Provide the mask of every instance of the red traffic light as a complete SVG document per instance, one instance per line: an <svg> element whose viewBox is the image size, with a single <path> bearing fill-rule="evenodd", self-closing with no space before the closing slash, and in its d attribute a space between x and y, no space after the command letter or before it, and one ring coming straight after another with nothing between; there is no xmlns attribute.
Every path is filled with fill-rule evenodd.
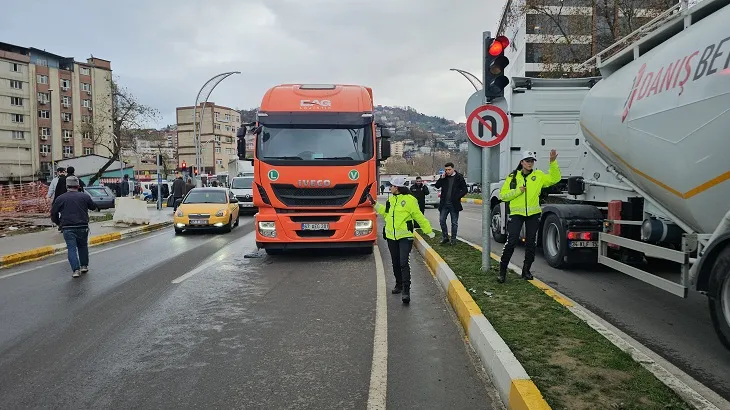
<svg viewBox="0 0 730 410"><path fill-rule="evenodd" d="M508 47L510 43L507 37L503 36L498 36L491 44L488 51L490 55L494 56L498 56Z"/></svg>
<svg viewBox="0 0 730 410"><path fill-rule="evenodd" d="M182 168L186 168L187 166L186 162L184 161L183 160L181 167Z"/></svg>

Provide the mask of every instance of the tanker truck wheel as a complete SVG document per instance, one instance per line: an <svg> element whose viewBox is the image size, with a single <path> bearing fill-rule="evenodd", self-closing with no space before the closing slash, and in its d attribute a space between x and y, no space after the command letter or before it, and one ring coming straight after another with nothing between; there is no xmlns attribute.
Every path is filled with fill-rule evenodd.
<svg viewBox="0 0 730 410"><path fill-rule="evenodd" d="M499 203L492 208L491 216L492 215L491 229L494 240L499 243L505 243L507 239L506 233L501 233L501 207Z"/></svg>
<svg viewBox="0 0 730 410"><path fill-rule="evenodd" d="M542 232L542 245L544 257L549 265L554 268L560 268L565 267L565 257L567 254L567 236L565 228L562 224L561 220L555 214L551 213L544 220Z"/></svg>
<svg viewBox="0 0 730 410"><path fill-rule="evenodd" d="M720 253L712 268L710 279L710 287L709 308L713 325L720 340L726 348L730 350L730 245L726 245L725 249Z"/></svg>

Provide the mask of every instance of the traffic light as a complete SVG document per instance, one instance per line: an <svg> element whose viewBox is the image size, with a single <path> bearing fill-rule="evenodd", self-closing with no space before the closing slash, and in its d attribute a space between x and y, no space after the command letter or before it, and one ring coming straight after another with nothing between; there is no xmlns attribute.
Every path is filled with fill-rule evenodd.
<svg viewBox="0 0 730 410"><path fill-rule="evenodd" d="M185 169L187 168L187 164L186 161L183 160L181 165L181 169Z"/></svg>
<svg viewBox="0 0 730 410"><path fill-rule="evenodd" d="M489 100L499 97L503 97L504 93L504 88L509 84L509 80L504 74L505 69L509 63L509 59L504 54L505 50L510 44L509 39L504 36L499 36L493 39L486 39L484 45L486 48L484 67L485 73L485 82L484 87L485 95Z"/></svg>

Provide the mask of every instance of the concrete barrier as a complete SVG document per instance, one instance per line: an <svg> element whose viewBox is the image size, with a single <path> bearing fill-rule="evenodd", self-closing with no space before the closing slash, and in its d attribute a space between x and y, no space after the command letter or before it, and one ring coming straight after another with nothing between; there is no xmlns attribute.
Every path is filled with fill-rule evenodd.
<svg viewBox="0 0 730 410"><path fill-rule="evenodd" d="M116 224L118 222L135 225L144 225L149 224L151 220L150 217L146 202L132 198L126 197L121 197L115 199L115 210L113 220Z"/></svg>

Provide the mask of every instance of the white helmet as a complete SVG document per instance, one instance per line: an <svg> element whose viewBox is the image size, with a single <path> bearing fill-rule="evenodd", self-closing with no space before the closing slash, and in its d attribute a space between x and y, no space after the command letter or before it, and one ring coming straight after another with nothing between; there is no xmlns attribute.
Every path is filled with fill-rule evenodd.
<svg viewBox="0 0 730 410"><path fill-rule="evenodd" d="M397 187L405 187L407 179L406 178L401 176L396 176L398 177L395 177L390 180L390 184Z"/></svg>
<svg viewBox="0 0 730 410"><path fill-rule="evenodd" d="M525 160L531 158L537 161L537 153L533 151L529 151L529 150L523 152L521 160Z"/></svg>

